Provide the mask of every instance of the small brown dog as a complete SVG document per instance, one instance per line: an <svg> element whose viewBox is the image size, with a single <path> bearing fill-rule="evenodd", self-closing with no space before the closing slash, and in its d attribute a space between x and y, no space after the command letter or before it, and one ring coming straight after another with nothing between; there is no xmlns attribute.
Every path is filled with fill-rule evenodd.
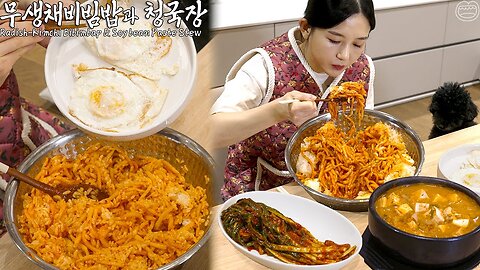
<svg viewBox="0 0 480 270"><path fill-rule="evenodd" d="M433 96L429 109L432 114L433 122L433 126L429 135L429 139L444 135L457 130L472 126L477 124L474 120L478 113L478 108L473 102L469 93L461 86L458 83L448 82L438 88Z"/></svg>

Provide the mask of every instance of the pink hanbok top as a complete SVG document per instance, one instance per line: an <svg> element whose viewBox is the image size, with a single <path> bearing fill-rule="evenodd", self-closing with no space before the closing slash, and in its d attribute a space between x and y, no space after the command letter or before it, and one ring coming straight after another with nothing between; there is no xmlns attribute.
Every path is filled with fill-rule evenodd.
<svg viewBox="0 0 480 270"><path fill-rule="evenodd" d="M55 136L73 128L73 127L46 111L32 104L19 96L19 89L15 75L12 71L5 81L0 87L0 161L11 167L17 167L27 156L31 151L49 139ZM3 225L3 198L0 198L0 235L6 231ZM5 182L10 180L9 176L1 173L0 178L1 183L0 187L5 188Z"/></svg>

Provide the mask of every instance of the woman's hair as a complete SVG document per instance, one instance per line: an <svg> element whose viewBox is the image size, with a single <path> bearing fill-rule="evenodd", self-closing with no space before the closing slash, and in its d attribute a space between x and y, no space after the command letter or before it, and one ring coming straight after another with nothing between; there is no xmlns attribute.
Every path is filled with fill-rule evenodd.
<svg viewBox="0 0 480 270"><path fill-rule="evenodd" d="M333 27L339 24L352 15L359 13L363 14L369 22L371 32L375 27L376 22L375 21L374 8L372 0L309 0L305 12L304 17L312 27L316 27L325 29Z"/></svg>

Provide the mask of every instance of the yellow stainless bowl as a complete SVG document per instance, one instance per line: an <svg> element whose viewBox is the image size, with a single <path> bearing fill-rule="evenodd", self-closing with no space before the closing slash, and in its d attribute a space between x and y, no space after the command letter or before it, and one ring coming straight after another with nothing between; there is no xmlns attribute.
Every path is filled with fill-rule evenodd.
<svg viewBox="0 0 480 270"><path fill-rule="evenodd" d="M317 201L337 210L356 211L367 211L369 199L346 199L329 196L311 188L303 184L296 175L296 164L301 148L301 144L305 138L314 135L317 130L330 120L330 113L325 113L309 120L299 127L299 128L290 139L287 145L285 153L285 158L287 167L290 173L297 183L301 186ZM374 124L380 122L387 124L397 131L402 138L406 146L408 153L414 161L415 171L415 175L419 174L424 161L424 150L423 145L420 139L413 129L406 124L390 115L379 111L371 110L365 110L364 116L362 122L363 128Z"/></svg>
<svg viewBox="0 0 480 270"><path fill-rule="evenodd" d="M46 157L60 154L69 157L75 157L76 153L81 153L94 143L100 142L104 145L118 145L127 150L128 153L145 155L163 159L167 161L180 171L182 166L188 168L184 175L187 182L195 186L200 186L206 189L207 198L209 205L213 206L213 200L211 188L214 175L214 162L211 156L198 144L191 139L176 131L167 128L153 135L139 140L116 142L102 140L84 133L77 129L55 137L46 142L36 149L23 161L18 170L34 177L39 171ZM22 210L22 195L31 191L32 187L12 179L7 188L5 198L4 212L6 225L8 232L19 249L33 262L44 269L58 269L41 259L36 253L25 245L17 226L17 218ZM204 229L205 233L202 238L185 253L173 261L157 269L173 269L178 267L186 261L204 245L208 238L210 230L211 219Z"/></svg>

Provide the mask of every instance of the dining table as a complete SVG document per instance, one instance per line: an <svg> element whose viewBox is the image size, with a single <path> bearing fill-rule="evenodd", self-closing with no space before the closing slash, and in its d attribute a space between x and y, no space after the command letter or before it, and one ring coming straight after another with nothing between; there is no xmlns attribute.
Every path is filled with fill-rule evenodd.
<svg viewBox="0 0 480 270"><path fill-rule="evenodd" d="M209 260L209 269L217 269L240 270L253 269L257 270L269 269L248 258L235 248L224 236L221 232L217 222L218 216L218 210L221 206L216 206L213 210L214 217L212 234L209 240L210 255ZM425 151L424 162L419 175L437 177L438 162L442 154L451 149L464 144L476 144L480 143L480 124L464 129L442 136L422 142ZM368 212L358 212L338 211L354 224L361 234L365 231L368 225ZM300 185L295 183L292 183L269 190L273 192L282 192L314 200ZM371 269L365 262L362 256L357 256L352 262L345 267L345 269L353 269L358 270L367 269Z"/></svg>

